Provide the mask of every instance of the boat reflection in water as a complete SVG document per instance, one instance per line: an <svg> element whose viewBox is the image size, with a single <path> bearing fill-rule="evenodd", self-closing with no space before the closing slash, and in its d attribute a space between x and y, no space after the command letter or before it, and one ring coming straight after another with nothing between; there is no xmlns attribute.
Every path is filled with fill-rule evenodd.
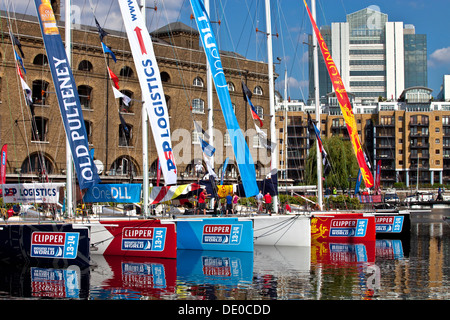
<svg viewBox="0 0 450 320"><path fill-rule="evenodd" d="M0 268L2 272L0 279L0 292L7 295L10 298L27 298L46 299L50 298L61 299L87 299L89 294L89 284L90 272L89 267L81 267L76 265L72 265L65 267L54 268L25 264L11 264L1 263Z"/></svg>
<svg viewBox="0 0 450 320"><path fill-rule="evenodd" d="M109 256L94 255L92 259L95 264L95 272L97 276L91 278L91 289L90 298L95 299L110 300L123 299L130 300L141 299L145 297L148 299L160 299L164 297L168 298L176 292L176 259L170 259L139 257Z"/></svg>
<svg viewBox="0 0 450 320"><path fill-rule="evenodd" d="M316 274L316 298L320 299L322 295L328 296L330 291L337 291L332 296L338 296L343 299L371 299L378 296L378 292L381 288L381 272L380 267L377 261L381 260L385 263L390 260L405 258L405 252L401 240L384 239L359 243L335 243L317 242L312 244L312 271ZM409 246L406 246L406 253L409 252Z"/></svg>

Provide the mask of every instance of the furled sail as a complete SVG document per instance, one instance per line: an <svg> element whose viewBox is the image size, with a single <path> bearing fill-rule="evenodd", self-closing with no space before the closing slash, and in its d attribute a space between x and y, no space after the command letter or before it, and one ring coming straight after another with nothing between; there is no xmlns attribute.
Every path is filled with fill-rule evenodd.
<svg viewBox="0 0 450 320"><path fill-rule="evenodd" d="M151 39L138 5L135 0L119 0L120 7L139 80L142 93L142 99L147 112L153 135L162 171L166 185L176 184L177 180L177 169L173 155L170 130L169 117L158 66L154 52Z"/></svg>
<svg viewBox="0 0 450 320"><path fill-rule="evenodd" d="M70 146L73 160L80 188L85 189L94 186L100 182L96 167L89 153L88 139L77 89L72 72L59 31L57 26L55 17L49 0L35 0L35 4L38 15L41 30L51 72L67 138Z"/></svg>
<svg viewBox="0 0 450 320"><path fill-rule="evenodd" d="M211 68L212 75L222 111L233 148L236 160L245 191L246 197L255 196L259 191L256 181L256 175L254 163L248 147L233 110L226 80L224 74L219 52L211 26L210 20L207 14L204 6L202 0L191 0L191 5L199 31L204 50Z"/></svg>
<svg viewBox="0 0 450 320"><path fill-rule="evenodd" d="M371 188L374 184L373 176L369 169L365 159L364 153L358 136L358 132L355 119L349 99L340 75L328 49L326 43L321 34L314 20L305 0L303 0L313 27L321 51L334 89L347 127L351 143L352 143L361 172L366 187Z"/></svg>

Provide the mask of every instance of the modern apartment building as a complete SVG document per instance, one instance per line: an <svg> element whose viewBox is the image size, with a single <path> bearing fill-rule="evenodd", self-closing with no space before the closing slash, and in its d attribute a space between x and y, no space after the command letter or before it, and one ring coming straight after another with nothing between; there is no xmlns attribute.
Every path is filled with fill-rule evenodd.
<svg viewBox="0 0 450 320"><path fill-rule="evenodd" d="M387 101L369 105L353 103L353 107L359 135L365 152L373 170L380 161L381 167L381 184L384 188L393 186L397 182L403 182L407 186L419 184L450 184L450 101L433 101L431 94L431 89L424 87L412 87L403 91L397 101ZM287 179L300 183L305 175L305 166L309 148L315 137L309 137L307 126L307 112L314 113L316 108L297 102L280 102L277 106L277 126L279 131L280 143L279 167ZM321 138L325 139L332 136L340 136L345 140L349 139L345 123L338 104L332 93L328 97L328 103L322 106L322 111L320 124Z"/></svg>
<svg viewBox="0 0 450 320"><path fill-rule="evenodd" d="M330 50L334 61L339 71L347 91L353 93L357 103L369 104L382 100L394 101L399 98L404 89L417 86L427 87L427 52L426 35L420 34L415 34L415 28L411 25L405 25L401 22L388 22L388 15L380 12L378 6L372 6L347 15L347 22L333 22L330 27L326 26L321 27L321 31ZM319 54L319 90L322 103L326 100L326 94L332 92L331 84L322 58ZM312 69L312 59L310 59L310 89L309 94L310 100L314 98L313 84L314 80Z"/></svg>

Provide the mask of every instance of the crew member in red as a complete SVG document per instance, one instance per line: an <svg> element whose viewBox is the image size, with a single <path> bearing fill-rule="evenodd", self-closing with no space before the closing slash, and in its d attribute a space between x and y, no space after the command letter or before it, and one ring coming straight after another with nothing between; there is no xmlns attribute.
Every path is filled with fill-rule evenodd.
<svg viewBox="0 0 450 320"><path fill-rule="evenodd" d="M264 196L265 205L266 209L266 213L270 213L268 214L271 215L272 203L272 198L268 191Z"/></svg>
<svg viewBox="0 0 450 320"><path fill-rule="evenodd" d="M206 209L205 198L208 196L210 196L210 194L207 194L205 189L203 189L201 193L199 195L198 199L199 209L200 211L203 210L203 214L206 215ZM199 213L200 215L200 212Z"/></svg>

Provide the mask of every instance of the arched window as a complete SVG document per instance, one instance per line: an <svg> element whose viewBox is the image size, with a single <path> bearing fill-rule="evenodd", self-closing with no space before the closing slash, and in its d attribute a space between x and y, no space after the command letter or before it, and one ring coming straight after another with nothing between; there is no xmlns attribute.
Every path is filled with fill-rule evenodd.
<svg viewBox="0 0 450 320"><path fill-rule="evenodd" d="M21 174L30 174L32 173L40 175L47 173L48 174L52 174L54 171L54 167L52 161L46 156L40 152L36 152L27 157L24 161L21 166Z"/></svg>
<svg viewBox="0 0 450 320"><path fill-rule="evenodd" d="M194 78L193 82L193 86L201 87L205 86L204 85L203 81L201 77L197 77L195 78Z"/></svg>
<svg viewBox="0 0 450 320"><path fill-rule="evenodd" d="M129 175L136 176L137 174L137 166L135 160L128 156L121 156L114 161L110 168L109 175L112 176L120 175L129 176Z"/></svg>
<svg viewBox="0 0 450 320"><path fill-rule="evenodd" d="M91 62L87 60L84 60L80 62L78 66L78 70L81 71L91 72L93 70L93 66Z"/></svg>
<svg viewBox="0 0 450 320"><path fill-rule="evenodd" d="M205 104L204 100L197 98L195 99L193 99L192 106L192 113L199 113L204 114L205 112L204 113Z"/></svg>
<svg viewBox="0 0 450 320"><path fill-rule="evenodd" d="M228 82L228 84L227 82L228 88L230 92L235 91L235 87L233 83L232 82Z"/></svg>
<svg viewBox="0 0 450 320"><path fill-rule="evenodd" d="M161 77L161 81L164 83L169 83L170 81L170 75L166 72L161 72L160 77Z"/></svg>
<svg viewBox="0 0 450 320"><path fill-rule="evenodd" d="M253 91L253 94L258 95L263 95L263 91L261 87L260 86L256 86Z"/></svg>
<svg viewBox="0 0 450 320"><path fill-rule="evenodd" d="M46 105L47 91L49 83L43 80L34 80L32 83L32 99L34 104L39 105Z"/></svg>
<svg viewBox="0 0 450 320"><path fill-rule="evenodd" d="M32 141L47 141L48 125L48 119L47 119L43 117L35 116L32 121L31 133L31 137Z"/></svg>
<svg viewBox="0 0 450 320"><path fill-rule="evenodd" d="M133 112L133 100L130 100L127 105L127 103L125 103L123 98L119 98L120 111L122 112L131 113ZM129 90L121 90L120 92L125 95L131 99L133 99L133 92Z"/></svg>
<svg viewBox="0 0 450 320"><path fill-rule="evenodd" d="M91 109L91 97L92 89L90 86L84 85L80 85L79 87L78 85L78 90L80 101L81 107L85 109Z"/></svg>
<svg viewBox="0 0 450 320"><path fill-rule="evenodd" d="M134 72L133 71L130 67L126 66L124 66L120 71L120 76L124 77L128 77L129 78L133 77Z"/></svg>
<svg viewBox="0 0 450 320"><path fill-rule="evenodd" d="M121 121L121 123L119 126L119 146L131 146L132 138L132 127L131 125Z"/></svg>
<svg viewBox="0 0 450 320"><path fill-rule="evenodd" d="M48 60L46 55L42 54L37 54L39 55L36 55L33 61L33 64L36 65L44 66L48 65Z"/></svg>

